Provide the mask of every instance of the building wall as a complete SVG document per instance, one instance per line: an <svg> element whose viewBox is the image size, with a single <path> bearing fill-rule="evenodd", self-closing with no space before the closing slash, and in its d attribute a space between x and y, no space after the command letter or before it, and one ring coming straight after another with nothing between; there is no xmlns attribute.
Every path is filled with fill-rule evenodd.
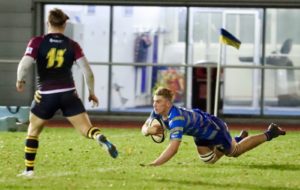
<svg viewBox="0 0 300 190"><path fill-rule="evenodd" d="M31 0L12 0L8 1L0 1L0 58L19 59L23 55L25 47L27 43L29 38L31 37L32 25L31 4Z"/></svg>
<svg viewBox="0 0 300 190"><path fill-rule="evenodd" d="M33 75L33 72L30 73L27 81L26 90L23 94L16 93L15 86L16 78L16 74L18 61L24 53L27 44L32 34L32 15L31 11L32 1L30 0L12 0L6 1L2 0L0 3L0 70L0 105L29 105L32 94L32 85L31 83ZM9 59L11 61L5 61Z"/></svg>

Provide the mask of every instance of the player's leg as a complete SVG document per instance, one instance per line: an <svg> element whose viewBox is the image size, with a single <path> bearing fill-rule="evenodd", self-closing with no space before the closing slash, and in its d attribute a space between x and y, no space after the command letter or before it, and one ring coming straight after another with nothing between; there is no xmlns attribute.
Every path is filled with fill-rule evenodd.
<svg viewBox="0 0 300 190"><path fill-rule="evenodd" d="M97 136L102 133L100 133L100 129L92 126L92 125L84 107L75 90L70 91L66 92L60 94L60 107L63 113L63 114L79 132L84 136L91 139L97 139Z"/></svg>
<svg viewBox="0 0 300 190"><path fill-rule="evenodd" d="M273 124L270 124L267 131L261 134L249 136L245 138L241 141L239 143L233 142L232 143L232 149L230 154L227 155L230 156L237 157L240 155L254 148L267 141L269 141L281 135L285 135L285 131L281 129L278 125L271 123Z"/></svg>
<svg viewBox="0 0 300 190"><path fill-rule="evenodd" d="M219 160L219 159L225 154L223 153L214 147L202 146L197 146L197 150L200 158L204 163L209 164L213 164Z"/></svg>
<svg viewBox="0 0 300 190"><path fill-rule="evenodd" d="M33 175L34 165L34 163L39 143L38 138L44 126L44 123L54 115L58 108L57 105L57 94L42 94L39 102L33 101L31 107L31 112L29 118L30 123L28 128L28 132L25 143L25 160L26 170L21 174L18 176L23 176L30 177Z"/></svg>
<svg viewBox="0 0 300 190"><path fill-rule="evenodd" d="M232 148L231 153L227 156L230 156L237 157L245 152L246 152L256 147L266 141L266 135L264 134L257 134L259 135L255 135L249 136L245 138L241 141L238 143L235 141L232 142Z"/></svg>
<svg viewBox="0 0 300 190"><path fill-rule="evenodd" d="M34 99L32 103L31 108L30 119L29 117L30 123L28 129L28 135L26 139L25 146L25 158L26 170L19 176L25 176L29 177L33 175L34 164L35 158L39 143L38 142L38 138L44 126L45 122L51 118L52 118L55 113L59 108L60 104L60 93L47 94L43 94L38 92L36 92Z"/></svg>
<svg viewBox="0 0 300 190"><path fill-rule="evenodd" d="M30 123L28 129L27 136L25 142L25 163L26 169L20 174L17 176L32 177L34 174L34 163L38 147L39 141L38 143L38 138L43 128L44 124L46 120L41 119L34 114L32 113L30 113Z"/></svg>
<svg viewBox="0 0 300 190"><path fill-rule="evenodd" d="M197 146L198 152L200 156L201 160L202 160L206 163L212 164L219 160L223 155L230 153L232 145L232 141L234 141L231 136L228 130L228 128L225 122L220 119L216 117L211 117L211 121L212 125L208 126L213 129L212 135L206 140L201 139L201 137L197 138L194 138L194 141Z"/></svg>
<svg viewBox="0 0 300 190"><path fill-rule="evenodd" d="M64 116L66 117L75 128L81 132L81 134L88 138L93 139L95 139L100 145L104 147L113 158L117 157L118 153L115 146L109 141L107 139L102 133L101 135L100 129L96 127L93 127L89 118L81 101L78 97L76 91L68 91L70 92L61 93L60 98L60 106Z"/></svg>
<svg viewBox="0 0 300 190"><path fill-rule="evenodd" d="M100 129L96 127L93 127L86 112L84 112L74 116L68 117L67 118L71 123L77 130L81 131L82 134L88 138L93 139L94 139L102 146L107 150L111 157L115 158L119 155L118 154L116 147L109 141L107 139L102 133L101 135Z"/></svg>

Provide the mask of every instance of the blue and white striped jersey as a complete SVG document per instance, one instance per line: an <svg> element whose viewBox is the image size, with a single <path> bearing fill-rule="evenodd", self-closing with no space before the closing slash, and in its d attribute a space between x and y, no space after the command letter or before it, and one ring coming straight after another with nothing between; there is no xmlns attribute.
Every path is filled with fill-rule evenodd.
<svg viewBox="0 0 300 190"><path fill-rule="evenodd" d="M169 112L167 120L163 120L161 115L157 115L153 110L150 117L154 118L158 118L164 121L165 126L170 132L170 140L181 140L183 135L194 136L192 137L200 138L203 140L213 140L220 129L220 125L227 125L219 120L216 121L216 117L205 112L199 109L188 109L180 107L173 105Z"/></svg>

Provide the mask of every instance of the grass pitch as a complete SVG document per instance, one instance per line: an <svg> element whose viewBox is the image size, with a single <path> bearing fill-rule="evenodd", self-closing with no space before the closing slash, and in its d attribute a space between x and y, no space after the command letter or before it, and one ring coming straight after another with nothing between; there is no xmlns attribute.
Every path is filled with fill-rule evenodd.
<svg viewBox="0 0 300 190"><path fill-rule="evenodd" d="M148 137L143 137L138 129L113 129L103 128L103 133L118 147L119 157L113 160L96 142L84 138L72 128L46 128L40 136L40 142L35 167L35 177L31 179L19 178L15 176L24 169L24 139L27 133L21 132L0 132L0 189L38 189L65 190L84 189L126 189L130 190L153 189L177 189L234 190L248 189L253 190L277 190L281 189L288 190L300 189L300 132L288 132L287 135L266 143L256 149L249 152L236 159L225 157L213 165L206 165L199 160L192 138L185 136L179 151L172 160L159 167L140 167L139 163L148 163L155 159L167 146L168 140L161 144L156 144ZM250 131L251 135L257 132ZM233 130L233 134L238 132Z"/></svg>

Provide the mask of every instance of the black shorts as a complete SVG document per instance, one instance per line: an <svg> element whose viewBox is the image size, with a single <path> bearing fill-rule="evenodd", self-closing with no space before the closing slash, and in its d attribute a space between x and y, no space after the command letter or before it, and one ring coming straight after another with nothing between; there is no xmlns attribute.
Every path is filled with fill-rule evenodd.
<svg viewBox="0 0 300 190"><path fill-rule="evenodd" d="M86 111L82 102L79 98L76 92L76 90L72 90L70 91L57 93L49 94L40 94L42 95L41 102L37 103L33 100L31 107L31 112L40 118L43 119L47 120L53 117L57 110L61 110L63 114L63 116L68 117L72 116L77 115Z"/></svg>
<svg viewBox="0 0 300 190"><path fill-rule="evenodd" d="M232 140L232 138L228 130L228 128L225 122L216 117L212 117L211 120L213 121L213 125L217 126L219 129L214 139L208 140L203 139L195 137L194 136L194 141L197 146L205 146L209 147L213 146L217 148L220 151L227 155L228 154L231 152Z"/></svg>

